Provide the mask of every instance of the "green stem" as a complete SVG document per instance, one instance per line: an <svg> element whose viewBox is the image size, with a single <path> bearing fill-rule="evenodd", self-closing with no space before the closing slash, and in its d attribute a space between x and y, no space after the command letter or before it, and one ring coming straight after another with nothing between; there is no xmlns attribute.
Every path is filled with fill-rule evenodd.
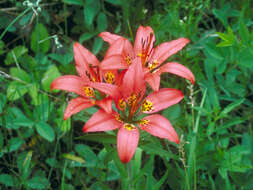
<svg viewBox="0 0 253 190"><path fill-rule="evenodd" d="M131 162L132 164L131 160L127 165L128 177L128 189L131 190L133 189L132 184L132 166Z"/></svg>
<svg viewBox="0 0 253 190"><path fill-rule="evenodd" d="M6 33L10 28L12 26L22 17L31 9L30 7L26 9L12 21L5 29L2 33L0 37L0 40L2 40L2 39Z"/></svg>
<svg viewBox="0 0 253 190"><path fill-rule="evenodd" d="M188 166L188 171L189 181L193 181L195 190L196 190L197 185L196 168L196 159L195 152L196 148L197 136L199 125L200 118L201 112L202 111L198 111L198 113L195 124L193 131L193 132L190 144L189 156L187 164ZM206 100L207 89L205 89L202 100L201 101L200 108L202 108L204 104L205 98ZM192 174L193 176L193 180L192 179Z"/></svg>

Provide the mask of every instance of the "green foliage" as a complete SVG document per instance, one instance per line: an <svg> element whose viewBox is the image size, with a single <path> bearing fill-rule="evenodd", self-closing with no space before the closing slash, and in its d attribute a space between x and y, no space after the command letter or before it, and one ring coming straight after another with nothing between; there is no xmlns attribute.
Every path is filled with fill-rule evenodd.
<svg viewBox="0 0 253 190"><path fill-rule="evenodd" d="M104 190L111 189L169 189L188 190L192 189L243 190L253 190L253 132L252 128L253 102L252 98L253 86L253 50L252 13L250 1L234 2L202 0L192 1L159 1L93 0L69 0L41 1L39 5L42 11L23 6L19 0L1 2L1 9L12 8L0 14L0 54L2 62L0 69L0 158L1 164L0 189L100 189ZM75 97L72 93L50 92L50 85L53 80L62 75L76 75L72 47L73 42L78 41L97 56L101 60L109 46L97 35L101 32L106 31L119 34L133 41L139 25L150 26L154 29L156 40L155 45L181 37L187 37L192 41L178 54L171 56L168 60L182 63L194 73L197 82L193 87L172 75L162 75L161 82L162 87L181 89L186 97L181 103L168 108L162 112L176 130L181 140L179 145L153 137L145 132L141 131L139 144L134 157L128 165L123 165L118 158L116 146L117 130L104 133L82 133L82 125L99 109L95 107L86 109L64 121L63 114L69 100Z"/></svg>

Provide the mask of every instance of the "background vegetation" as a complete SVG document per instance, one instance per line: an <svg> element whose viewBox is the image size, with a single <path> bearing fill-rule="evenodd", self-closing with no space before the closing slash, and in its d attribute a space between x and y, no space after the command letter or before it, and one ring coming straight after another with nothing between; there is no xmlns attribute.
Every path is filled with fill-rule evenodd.
<svg viewBox="0 0 253 190"><path fill-rule="evenodd" d="M183 0L179 1L169 0L127 0L50 0L35 1L1 0L0 5L0 155L0 189L89 189L93 190L128 189L167 189L179 190L183 189L214 190L253 190L253 185L253 61L252 2L248 0L235 1L215 0ZM83 123L95 112L96 108L88 109L63 122L63 112L71 95L64 92L50 92L49 87L53 79L63 74L76 74L73 60L72 43L78 41L101 59L108 46L98 35L102 31L114 32L134 40L135 32L139 25L151 26L155 30L156 44L181 37L188 37L192 42L179 53L169 59L185 64L196 76L196 85L192 86L179 77L164 75L161 86L182 89L186 99L179 104L169 108L162 113L171 121L181 138L181 143L177 146L166 141L157 139L143 133L135 156L127 170L125 165L121 164L117 156L115 133L100 133L82 134Z"/></svg>

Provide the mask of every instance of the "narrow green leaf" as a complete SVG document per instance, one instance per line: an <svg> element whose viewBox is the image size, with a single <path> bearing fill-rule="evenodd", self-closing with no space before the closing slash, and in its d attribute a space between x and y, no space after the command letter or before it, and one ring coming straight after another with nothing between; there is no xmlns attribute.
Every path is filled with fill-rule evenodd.
<svg viewBox="0 0 253 190"><path fill-rule="evenodd" d="M96 16L100 9L100 1L98 0L87 0L85 1L84 10L84 16L85 22L87 26L87 27L91 27L94 17Z"/></svg>
<svg viewBox="0 0 253 190"><path fill-rule="evenodd" d="M47 140L51 142L54 141L55 137L55 135L54 131L51 126L44 122L40 121L37 123L36 124L36 129L40 136Z"/></svg>
<svg viewBox="0 0 253 190"><path fill-rule="evenodd" d="M220 114L220 117L222 117L229 113L230 112L237 107L243 103L245 99L240 99L230 104L224 108Z"/></svg>
<svg viewBox="0 0 253 190"><path fill-rule="evenodd" d="M100 32L102 32L106 30L107 28L107 19L106 15L102 12L101 11L98 15L97 20L97 30Z"/></svg>
<svg viewBox="0 0 253 190"><path fill-rule="evenodd" d="M86 163L85 162L85 160L83 158L76 156L72 154L69 154L65 153L64 155L63 153L63 158L65 158L73 161L78 162L82 164Z"/></svg>
<svg viewBox="0 0 253 190"><path fill-rule="evenodd" d="M40 23L36 25L33 32L32 31L31 40L31 49L36 53L40 51L44 53L45 53L49 50L50 46L50 39L48 39L49 35L48 36L48 32L46 28L43 24Z"/></svg>

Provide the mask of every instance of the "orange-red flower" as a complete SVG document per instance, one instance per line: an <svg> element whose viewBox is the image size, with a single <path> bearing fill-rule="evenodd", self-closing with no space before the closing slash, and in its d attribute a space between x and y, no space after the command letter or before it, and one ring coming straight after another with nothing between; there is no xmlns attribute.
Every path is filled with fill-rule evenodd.
<svg viewBox="0 0 253 190"><path fill-rule="evenodd" d="M141 62L141 58L137 57L131 64L123 77L121 85L117 86L117 85L102 83L92 83L91 86L96 89L108 95L114 99L117 110L113 110L112 112L108 113L101 109L94 114L86 123L83 128L83 132L91 132L104 131L118 129L117 140L117 147L120 160L124 163L129 162L132 158L138 145L139 137L139 129L144 130L153 135L177 143L179 143L178 135L168 120L161 115L157 114L153 114L177 103L184 97L181 91L174 89L164 88L154 92L145 97L146 87L145 85L144 74ZM152 115L145 116L145 114L152 114Z"/></svg>
<svg viewBox="0 0 253 190"><path fill-rule="evenodd" d="M194 83L195 79L194 76L190 70L184 66L178 63L172 62L168 62L164 64L167 58L181 50L189 41L188 39L184 38L180 38L169 42L165 42L161 44L156 47L154 47L155 38L154 33L151 27L147 26L147 27L140 26L137 31L134 46L125 38L108 32L102 32L99 36L103 38L107 42L110 44L110 56L120 54L122 55L122 62L101 62L101 69L127 69L132 62L136 57L140 57L145 75L145 80L154 90L158 90L160 85L160 75L165 72L171 73L187 79Z"/></svg>
<svg viewBox="0 0 253 190"><path fill-rule="evenodd" d="M100 63L96 57L88 50L80 44L76 42L73 46L74 57L75 61L75 65L79 76L73 75L65 75L58 78L53 81L51 85L51 89L58 89L76 93L79 97L72 99L69 103L64 113L64 119L68 118L72 115L85 109L97 105L103 109L107 112L112 112L112 99L99 91L100 97L98 98L95 92L95 89L92 88L90 84L94 82L105 82L110 84L117 83L118 77L119 79L118 71L114 70L100 70ZM118 56L113 56L113 59L117 59ZM111 59L109 55L107 58ZM107 53L110 54L110 52Z"/></svg>

